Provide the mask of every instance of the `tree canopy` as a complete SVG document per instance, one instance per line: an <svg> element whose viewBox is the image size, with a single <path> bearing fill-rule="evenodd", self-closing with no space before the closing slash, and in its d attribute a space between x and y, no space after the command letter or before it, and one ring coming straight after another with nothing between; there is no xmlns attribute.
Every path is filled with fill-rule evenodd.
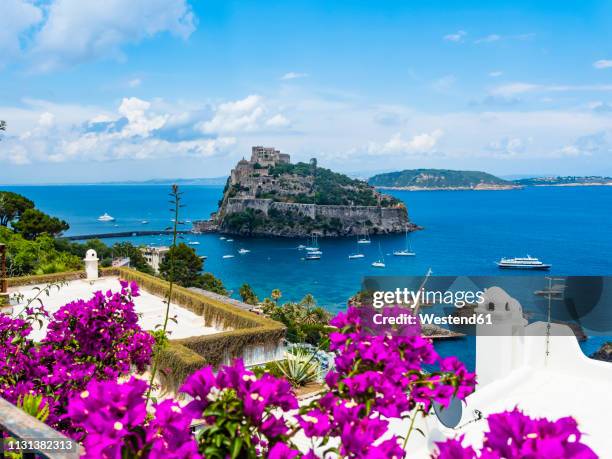
<svg viewBox="0 0 612 459"><path fill-rule="evenodd" d="M32 240L42 234L47 234L54 237L69 229L68 223L55 217L52 217L39 210L32 208L27 208L20 216L18 221L12 223L12 227L26 239Z"/></svg>
<svg viewBox="0 0 612 459"><path fill-rule="evenodd" d="M13 221L18 218L28 209L34 209L34 202L19 194L7 191L0 191L0 225L7 226Z"/></svg>
<svg viewBox="0 0 612 459"><path fill-rule="evenodd" d="M176 283L182 286L187 287L194 286L202 268L203 263L193 249L184 243L180 243L175 247L171 247L161 263L159 268L160 274L163 278L169 280L171 276ZM172 273L172 264L174 261L174 270Z"/></svg>

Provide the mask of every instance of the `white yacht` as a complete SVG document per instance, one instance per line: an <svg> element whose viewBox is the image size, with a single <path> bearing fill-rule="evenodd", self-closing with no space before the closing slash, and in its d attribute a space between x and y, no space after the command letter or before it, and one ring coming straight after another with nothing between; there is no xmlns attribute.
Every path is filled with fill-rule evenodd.
<svg viewBox="0 0 612 459"><path fill-rule="evenodd" d="M142 219L141 224L145 225L143 224L147 224L150 223L146 220L143 220Z"/></svg>
<svg viewBox="0 0 612 459"><path fill-rule="evenodd" d="M393 255L396 256L415 256L416 254L417 253L413 252L408 238L408 232L406 232L405 237L405 248L401 250L397 250L393 251Z"/></svg>
<svg viewBox="0 0 612 459"><path fill-rule="evenodd" d="M317 260L321 259L321 256L322 252L318 251L317 253L313 252L311 252L307 253L304 259L307 260Z"/></svg>
<svg viewBox="0 0 612 459"><path fill-rule="evenodd" d="M551 268L551 264L546 264L541 261L537 258L527 255L526 257L508 258L501 258L501 260L496 263L499 268L514 269L522 269L543 270L547 270Z"/></svg>
<svg viewBox="0 0 612 459"><path fill-rule="evenodd" d="M223 259L228 259L236 257L232 254L227 254L222 256Z"/></svg>
<svg viewBox="0 0 612 459"><path fill-rule="evenodd" d="M191 245L200 245L200 242L198 241L189 241L188 244Z"/></svg>
<svg viewBox="0 0 612 459"><path fill-rule="evenodd" d="M242 255L248 253L250 253L250 250L249 249L241 248L238 251L238 253Z"/></svg>
<svg viewBox="0 0 612 459"><path fill-rule="evenodd" d="M361 253L357 253L355 254L351 254L347 257L350 259L357 259L364 258L365 256L365 255Z"/></svg>
<svg viewBox="0 0 612 459"><path fill-rule="evenodd" d="M224 240L227 238L224 236L220 236L219 238L220 240Z"/></svg>
<svg viewBox="0 0 612 459"><path fill-rule="evenodd" d="M102 214L104 215L99 216L97 220L103 222L108 222L113 221L116 219L107 213Z"/></svg>
<svg viewBox="0 0 612 459"><path fill-rule="evenodd" d="M226 242L232 242L235 240L233 239L226 239Z"/></svg>

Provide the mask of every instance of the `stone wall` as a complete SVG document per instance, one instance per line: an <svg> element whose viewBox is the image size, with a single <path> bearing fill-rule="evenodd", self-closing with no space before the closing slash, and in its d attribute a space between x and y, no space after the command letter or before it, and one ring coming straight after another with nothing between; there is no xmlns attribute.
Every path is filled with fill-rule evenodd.
<svg viewBox="0 0 612 459"><path fill-rule="evenodd" d="M395 233L415 229L414 225L409 222L406 206L389 207L363 206L321 205L278 202L269 199L247 198L229 198L226 204L224 216L245 211L251 209L262 212L265 216L269 216L271 210L275 210L282 214L297 215L315 220L328 220L336 219L340 221L342 228L337 234L325 234L329 235L346 236L364 234L364 228L367 228L368 232L374 234ZM284 233L281 235L292 235Z"/></svg>

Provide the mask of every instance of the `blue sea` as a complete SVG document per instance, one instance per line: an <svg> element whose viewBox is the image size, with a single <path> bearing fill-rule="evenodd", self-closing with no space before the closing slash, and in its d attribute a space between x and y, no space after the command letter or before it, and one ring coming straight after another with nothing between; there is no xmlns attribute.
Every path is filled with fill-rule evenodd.
<svg viewBox="0 0 612 459"><path fill-rule="evenodd" d="M233 237L233 242L222 241L217 234L184 235L185 242L200 242L192 248L206 257L205 269L220 277L228 289L236 293L242 283L249 283L262 299L274 288L280 289L284 300L297 300L311 292L321 305L333 312L345 309L347 298L359 290L361 279L367 275L423 275L430 268L434 275L501 275L494 262L503 256L521 256L529 254L551 264L554 275L612 275L612 187L531 187L519 190L497 191L437 191L419 192L395 191L389 192L406 203L411 220L425 229L409 234L410 244L417 255L413 257L393 257L392 251L405 246L405 235L373 236L371 245L358 245L367 257L350 261L347 256L357 250L356 238L319 240L323 259L316 261L305 261L303 252L296 248L306 240ZM31 199L45 212L65 219L71 225L67 235L75 235L140 230L162 230L171 225L168 198L169 187L160 185L113 185L59 186L15 186L2 188L20 193ZM182 220L206 219L216 208L222 193L222 187L200 186L183 186ZM437 346L444 353L458 354L473 363L473 342L465 340L442 343ZM169 243L169 236L129 237L132 242L140 244L165 245ZM602 339L593 338L582 345L584 352L589 353L599 347ZM386 269L372 268L370 263L382 256L386 263ZM117 219L113 222L98 222L96 218L106 212ZM236 253L239 248L250 249L250 253L243 255ZM235 258L223 259L225 254L234 254ZM117 239L104 239L109 245Z"/></svg>

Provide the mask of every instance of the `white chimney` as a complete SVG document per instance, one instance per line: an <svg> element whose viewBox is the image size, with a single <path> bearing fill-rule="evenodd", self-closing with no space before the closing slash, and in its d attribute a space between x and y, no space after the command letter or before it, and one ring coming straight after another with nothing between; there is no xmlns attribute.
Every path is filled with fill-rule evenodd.
<svg viewBox="0 0 612 459"><path fill-rule="evenodd" d="M98 259L96 251L92 249L88 249L85 256L83 260L85 264L86 278L88 280L95 280L99 278L98 269L98 263L99 259Z"/></svg>
<svg viewBox="0 0 612 459"><path fill-rule="evenodd" d="M524 336L524 329L528 322L524 319L520 303L509 295L502 289L498 287L492 287L484 290L484 300L475 310L476 314L481 314L485 317L490 314L492 324L478 325L476 331L476 371L479 387L506 376L512 371L523 364Z"/></svg>

